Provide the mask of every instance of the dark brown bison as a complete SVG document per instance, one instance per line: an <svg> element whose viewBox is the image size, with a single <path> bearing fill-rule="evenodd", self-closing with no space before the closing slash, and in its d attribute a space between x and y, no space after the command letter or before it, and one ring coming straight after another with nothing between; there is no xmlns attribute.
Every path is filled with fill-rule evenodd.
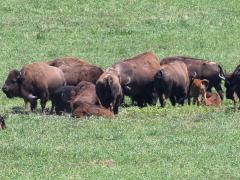
<svg viewBox="0 0 240 180"><path fill-rule="evenodd" d="M161 65L160 69L156 74L154 78L154 82L156 91L158 94L159 100L162 107L164 107L166 103L166 99L169 98L173 106L175 106L177 102L178 103L182 105L184 104L184 100L187 98L190 81L187 67L184 63L180 62L172 62L172 63Z"/></svg>
<svg viewBox="0 0 240 180"><path fill-rule="evenodd" d="M63 71L65 79L66 79L67 85L76 85L80 82L82 81L86 81L94 83L96 83L97 80L103 72L103 70L99 67L87 63L83 60L77 58L69 57L65 57L63 58L59 58L52 61L46 63L52 66L57 67Z"/></svg>
<svg viewBox="0 0 240 180"><path fill-rule="evenodd" d="M73 112L72 116L78 118L80 118L84 116L92 116L90 115L96 116L113 117L114 115L111 111L101 106L92 104L85 102L79 102L78 106Z"/></svg>
<svg viewBox="0 0 240 180"><path fill-rule="evenodd" d="M31 106L31 110L36 109L37 99L40 99L42 110L43 111L45 107L47 101L52 98L54 91L58 88L65 85L65 80L63 72L58 68L50 66L42 62L37 62L39 63L34 63L24 66L20 71L16 70L11 71L8 76L2 89L5 94L10 98L15 97L19 97L23 98L26 102L30 102ZM54 103L52 105L51 113L54 107Z"/></svg>
<svg viewBox="0 0 240 180"><path fill-rule="evenodd" d="M120 106L123 100L123 95L122 88L120 83L120 79L118 73L115 69L111 68L109 68L103 73L97 81L96 84L96 90L97 96L98 96L101 103L104 107L109 108L116 114L118 113L119 106Z"/></svg>
<svg viewBox="0 0 240 180"><path fill-rule="evenodd" d="M174 56L176 57L167 57L162 59L160 63L161 65L170 63L176 61L180 61L185 63L188 67L190 77L195 74L195 78L200 79L206 79L209 81L208 90L210 93L213 86L214 87L222 99L224 95L223 92L221 85L221 80L223 80L225 79L224 74L222 67L218 64L214 62L205 60L188 57L178 56Z"/></svg>
<svg viewBox="0 0 240 180"><path fill-rule="evenodd" d="M197 105L200 105L202 101L202 97L205 101L206 99L206 92L209 82L208 80L204 79L203 80L199 79L194 79L191 84L190 87L188 98L188 103L190 106L191 102L191 98L193 98L193 103L194 105L197 101Z"/></svg>
<svg viewBox="0 0 240 180"><path fill-rule="evenodd" d="M64 112L71 113L72 111L70 104L72 97L77 93L75 92L76 86L64 86L59 88L54 92L53 98L52 100L55 106L55 111L57 115L61 115Z"/></svg>
<svg viewBox="0 0 240 180"><path fill-rule="evenodd" d="M76 86L74 95L72 96L72 100L70 102L72 109L73 112L79 105L79 104L83 103L87 103L95 105L99 105L99 101L98 97L96 93L96 89L94 84L90 82L84 81L82 81Z"/></svg>
<svg viewBox="0 0 240 180"><path fill-rule="evenodd" d="M216 93L206 92L206 99L205 99L202 101L203 105L210 106L214 106L218 107L221 106L222 102L222 101L218 93Z"/></svg>
<svg viewBox="0 0 240 180"><path fill-rule="evenodd" d="M234 71L235 72L226 75L225 83L226 91L226 97L227 99L231 99L233 101L234 105L234 109L237 110L237 102L240 96L240 65L238 65Z"/></svg>
<svg viewBox="0 0 240 180"><path fill-rule="evenodd" d="M108 107L114 104L113 101L117 102L117 107L122 100L116 101L116 97L109 100L103 96L113 96L116 90L120 96L121 92L120 87L121 85L123 94L128 96L133 100L131 101L136 101L138 106L142 107L148 104L152 105L156 104L157 98L156 94L154 90L153 85L154 76L160 67L159 61L157 57L154 53L150 52L146 52L129 59L122 60L114 64L110 69L106 71L106 74L111 74L112 78L105 78L106 80L100 83L104 84L100 86L97 85L96 91L104 106ZM114 81L114 87L108 87L112 79L119 79ZM103 91L100 87L103 87L104 85L109 92L100 92ZM116 106L114 113L117 113L118 109ZM119 81L120 84L116 85Z"/></svg>

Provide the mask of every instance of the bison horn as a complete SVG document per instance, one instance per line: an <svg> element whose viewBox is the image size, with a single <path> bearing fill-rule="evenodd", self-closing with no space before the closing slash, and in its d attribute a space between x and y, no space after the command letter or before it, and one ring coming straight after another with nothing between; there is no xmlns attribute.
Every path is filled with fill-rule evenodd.
<svg viewBox="0 0 240 180"><path fill-rule="evenodd" d="M219 77L223 80L225 80L225 77L219 74Z"/></svg>

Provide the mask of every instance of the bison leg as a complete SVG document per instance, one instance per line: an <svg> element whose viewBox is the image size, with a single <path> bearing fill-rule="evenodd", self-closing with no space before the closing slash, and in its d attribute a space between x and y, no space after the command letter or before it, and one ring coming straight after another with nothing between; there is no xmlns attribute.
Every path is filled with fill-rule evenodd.
<svg viewBox="0 0 240 180"><path fill-rule="evenodd" d="M216 85L214 87L218 93L221 99L222 100L223 100L224 94L224 93L220 84Z"/></svg>
<svg viewBox="0 0 240 180"><path fill-rule="evenodd" d="M54 101L51 101L52 105L51 103L51 107L50 114L53 114L54 109L55 105Z"/></svg>
<svg viewBox="0 0 240 180"><path fill-rule="evenodd" d="M166 99L164 95L164 94L160 95L159 96L159 100L161 107L165 107L166 103Z"/></svg>
<svg viewBox="0 0 240 180"><path fill-rule="evenodd" d="M30 104L31 111L34 111L36 109L37 105L37 100L33 100Z"/></svg>
<svg viewBox="0 0 240 180"><path fill-rule="evenodd" d="M44 92L42 95L42 96L40 100L42 110L42 114L43 113L46 106L46 104L49 98L49 93L48 92Z"/></svg>
<svg viewBox="0 0 240 180"><path fill-rule="evenodd" d="M172 105L172 106L176 106L176 97L174 96L170 96L170 101Z"/></svg>
<svg viewBox="0 0 240 180"><path fill-rule="evenodd" d="M188 100L188 105L191 105L191 97L189 95Z"/></svg>

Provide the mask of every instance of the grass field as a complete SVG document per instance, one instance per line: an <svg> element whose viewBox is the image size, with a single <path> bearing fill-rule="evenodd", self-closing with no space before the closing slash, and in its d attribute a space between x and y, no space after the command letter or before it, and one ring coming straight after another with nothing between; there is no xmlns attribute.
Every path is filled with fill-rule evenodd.
<svg viewBox="0 0 240 180"><path fill-rule="evenodd" d="M0 132L0 179L240 179L240 125L239 120L240 112L233 112L232 103L226 99L222 108L211 108L191 106L187 106L173 108L169 105L163 109L158 106L140 109L136 107L121 108L118 116L112 119L98 118L73 119L68 116L61 117L44 115L37 113L30 113L24 110L24 102L20 99L7 99L4 94L0 91L0 113L7 115L7 129ZM61 56L76 56L85 59L89 62L105 68L109 66L119 59L130 57L145 51L154 51L160 58L171 55L183 55L214 60L223 66L226 72L233 71L236 65L240 63L240 1L234 0L204 0L200 1L190 0L135 0L109 1L59 0L0 0L0 83L3 84L8 72L14 68L19 69L25 64L32 62L49 60Z"/></svg>

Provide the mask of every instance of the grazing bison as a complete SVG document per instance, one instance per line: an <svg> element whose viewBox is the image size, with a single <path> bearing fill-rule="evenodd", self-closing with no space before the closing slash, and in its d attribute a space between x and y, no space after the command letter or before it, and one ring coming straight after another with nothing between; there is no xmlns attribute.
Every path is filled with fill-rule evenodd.
<svg viewBox="0 0 240 180"><path fill-rule="evenodd" d="M83 103L87 103L95 105L97 105L99 104L99 100L96 93L96 88L94 84L90 82L82 81L76 86L75 90L75 94L74 94L70 103L73 111L79 106L79 104Z"/></svg>
<svg viewBox="0 0 240 180"><path fill-rule="evenodd" d="M109 108L116 114L118 113L118 109L121 104L123 100L123 95L122 88L120 83L120 79L118 73L115 69L111 68L109 68L103 73L97 81L96 84L96 90L97 96L98 96L101 103L105 108Z"/></svg>
<svg viewBox="0 0 240 180"><path fill-rule="evenodd" d="M65 85L65 80L63 72L59 69L55 67L50 66L43 62L34 63L30 64L24 66L20 71L16 70L11 71L8 76L2 89L5 94L10 98L15 97L19 97L23 98L25 102L30 102L31 106L31 110L35 109L37 104L37 99L40 99L41 103L42 111L44 110L46 103L48 99L52 99L52 96L55 90L60 87ZM55 104L52 104L51 113L53 110Z"/></svg>
<svg viewBox="0 0 240 180"><path fill-rule="evenodd" d="M142 107L148 104L152 105L156 103L157 97L153 87L154 76L157 71L160 67L159 61L157 57L154 53L150 52L146 52L129 59L122 60L114 64L111 68L107 69L105 73L101 76L97 82L96 86L96 90L99 98L103 106L107 108L112 107L113 112L116 114L118 113L118 108L122 102L124 95L128 96L133 100L131 101L136 101L138 106Z"/></svg>
<svg viewBox="0 0 240 180"><path fill-rule="evenodd" d="M194 105L197 101L197 105L200 105L201 101L202 101L200 97L201 96L205 101L206 99L206 90L208 86L209 82L208 80L204 79L203 80L199 79L194 79L191 84L190 86L188 98L188 103L190 106L191 102L191 98L193 98L193 103Z"/></svg>
<svg viewBox="0 0 240 180"><path fill-rule="evenodd" d="M47 62L47 64L49 64L51 66L57 67L63 71L66 81L67 85L72 85L76 86L79 82L84 81L93 82L91 83L96 83L97 80L103 72L103 71L101 68L94 65L91 65L82 60L77 58L66 57L64 58L59 58L52 61Z"/></svg>
<svg viewBox="0 0 240 180"><path fill-rule="evenodd" d="M214 87L222 99L223 99L224 94L221 86L221 82L222 78L224 81L224 73L222 67L218 64L214 62L205 60L188 57L178 56L174 57L167 57L162 59L160 63L161 65L170 63L176 61L180 61L184 63L188 66L189 74L191 76L196 73L196 77L194 78L203 79L207 79L209 82L208 88L209 89L207 89L210 93L213 86Z"/></svg>
<svg viewBox="0 0 240 180"><path fill-rule="evenodd" d="M92 104L85 102L79 102L78 106L73 112L72 116L75 117L80 118L84 116L92 116L90 115L96 116L113 117L114 115L111 111L101 106Z"/></svg>
<svg viewBox="0 0 240 180"><path fill-rule="evenodd" d="M225 85L226 89L226 97L227 99L231 99L233 101L234 105L234 109L237 110L237 102L240 96L240 65L238 65L234 71L233 73L229 74L226 75Z"/></svg>
<svg viewBox="0 0 240 180"><path fill-rule="evenodd" d="M161 66L159 71L156 74L154 78L154 82L156 91L158 94L159 100L162 107L164 107L166 103L166 98L170 98L171 103L174 107L177 103L183 105L188 93L188 90L190 82L187 66L184 63L180 62L174 62L172 63L166 64Z"/></svg>
<svg viewBox="0 0 240 180"><path fill-rule="evenodd" d="M214 106L218 107L221 106L222 102L222 101L218 93L216 93L206 92L206 99L204 99L202 103L204 104L202 105L210 106Z"/></svg>

